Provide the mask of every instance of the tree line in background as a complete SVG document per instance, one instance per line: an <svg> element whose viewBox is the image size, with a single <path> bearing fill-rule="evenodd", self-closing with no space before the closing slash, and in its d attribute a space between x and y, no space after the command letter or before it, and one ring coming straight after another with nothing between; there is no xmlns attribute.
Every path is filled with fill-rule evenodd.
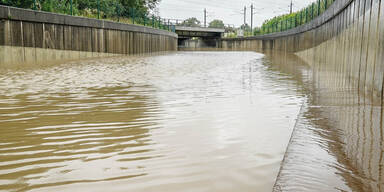
<svg viewBox="0 0 384 192"><path fill-rule="evenodd" d="M67 14L71 13L74 15L78 15L92 17L96 17L98 14L98 9L102 18L114 17L127 16L134 14L140 15L141 14L147 14L156 7L160 0L0 0L0 4L22 8L31 9L35 9L50 12L60 13Z"/></svg>
<svg viewBox="0 0 384 192"><path fill-rule="evenodd" d="M244 36L254 36L259 35L276 32L284 31L298 26L306 23L312 20L324 12L335 0L316 0L316 1L303 9L299 11L288 14L284 14L267 20L263 22L262 26L251 29L251 28L248 24L244 24L237 28L226 26L224 25L223 21L217 19L210 22L208 27L213 28L224 28L228 34L232 37L236 37L238 35L237 32L238 30L242 30ZM194 27L201 27L201 22L193 17L183 21L180 25Z"/></svg>
<svg viewBox="0 0 384 192"><path fill-rule="evenodd" d="M183 22L178 24L178 25L190 27L202 27L202 25L200 21L196 18L195 17L191 17L183 21ZM221 20L216 19L212 21L208 24L209 29L210 28L225 28L225 25L223 21Z"/></svg>

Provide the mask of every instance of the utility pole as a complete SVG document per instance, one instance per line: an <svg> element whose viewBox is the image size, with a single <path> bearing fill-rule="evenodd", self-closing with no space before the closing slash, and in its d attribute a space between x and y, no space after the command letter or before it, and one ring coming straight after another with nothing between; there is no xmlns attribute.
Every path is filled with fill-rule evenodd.
<svg viewBox="0 0 384 192"><path fill-rule="evenodd" d="M206 15L206 9L204 9L204 27L206 27L206 17L207 13Z"/></svg>
<svg viewBox="0 0 384 192"><path fill-rule="evenodd" d="M244 28L245 30L246 20L246 6L244 6Z"/></svg>
<svg viewBox="0 0 384 192"><path fill-rule="evenodd" d="M253 11L254 7L253 9L253 4L251 4L251 35L253 35Z"/></svg>
<svg viewBox="0 0 384 192"><path fill-rule="evenodd" d="M292 7L293 9L293 4L292 0L291 0L290 7L290 13L291 15L293 10Z"/></svg>

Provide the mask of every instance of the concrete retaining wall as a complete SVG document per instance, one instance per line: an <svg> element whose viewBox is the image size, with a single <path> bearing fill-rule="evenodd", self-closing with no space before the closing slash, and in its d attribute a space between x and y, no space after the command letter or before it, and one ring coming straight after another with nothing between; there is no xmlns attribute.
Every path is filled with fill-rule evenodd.
<svg viewBox="0 0 384 192"><path fill-rule="evenodd" d="M324 14L318 17L311 22L296 28L283 32L255 37L246 38L222 39L222 48L225 50L248 50L261 51L276 50L294 53L306 61L317 71L330 71L340 75L329 77L334 81L341 86L357 88L363 93L367 94L373 97L381 98L383 94L384 52L384 1L376 0L337 0Z"/></svg>
<svg viewBox="0 0 384 192"><path fill-rule="evenodd" d="M383 108L384 104L383 84L384 64L384 0L337 0L324 14L306 25L281 33L277 33L253 38L231 39L223 39L222 48L226 50L250 50L271 53L284 52L271 58L280 59L280 63L287 64L287 53L293 53L310 66L310 70L305 72L313 82L311 86L310 102L311 106L303 116L316 117L317 125L320 129L314 129L308 122L308 118L302 121L299 120L287 152L279 177L276 182L274 191L343 191L344 189L335 187L329 190L325 188L331 186L340 186L327 174L320 169L327 169L326 165L317 169L315 163L320 162L322 157L307 153L306 150L317 153L316 149L312 145L324 146L325 150L332 155L334 154L340 164L340 170L346 167L345 171L336 172L345 183L353 191L383 191L384 187L383 182L384 175L380 168L384 165L382 145L383 138L384 118ZM300 140L301 137L311 137L307 133L312 131L318 133L323 143L317 143L308 138ZM305 169L295 162L303 163L309 162ZM313 180L320 181L325 187L316 184ZM324 160L324 164L335 166L329 161Z"/></svg>
<svg viewBox="0 0 384 192"><path fill-rule="evenodd" d="M177 34L162 30L155 29L147 27L125 24L102 20L93 19L29 10L0 6L0 65L6 65L18 63L39 63L49 61L95 57L141 54L165 51L177 51Z"/></svg>

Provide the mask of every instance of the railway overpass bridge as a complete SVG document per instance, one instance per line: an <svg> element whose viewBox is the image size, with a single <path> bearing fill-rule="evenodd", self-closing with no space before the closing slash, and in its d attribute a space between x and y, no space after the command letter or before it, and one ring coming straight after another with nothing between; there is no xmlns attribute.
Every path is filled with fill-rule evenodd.
<svg viewBox="0 0 384 192"><path fill-rule="evenodd" d="M197 27L176 26L175 31L178 35L178 46L181 47L218 47L219 45L220 40L223 35L225 31L225 29L215 28Z"/></svg>

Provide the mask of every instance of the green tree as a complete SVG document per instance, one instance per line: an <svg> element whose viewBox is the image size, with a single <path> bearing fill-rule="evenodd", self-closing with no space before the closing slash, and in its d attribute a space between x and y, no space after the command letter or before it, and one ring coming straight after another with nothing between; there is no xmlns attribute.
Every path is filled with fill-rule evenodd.
<svg viewBox="0 0 384 192"><path fill-rule="evenodd" d="M260 32L262 32L260 27L255 27L253 30L253 34L254 36L259 35L263 34Z"/></svg>
<svg viewBox="0 0 384 192"><path fill-rule="evenodd" d="M234 27L230 26L226 26L225 28L224 26L225 32L229 33L233 33L236 32L236 28L233 26Z"/></svg>
<svg viewBox="0 0 384 192"><path fill-rule="evenodd" d="M191 27L198 27L202 26L200 25L201 23L197 18L193 17L191 18L189 18L185 20L181 23L181 25Z"/></svg>
<svg viewBox="0 0 384 192"><path fill-rule="evenodd" d="M126 15L131 14L133 8L137 14L145 14L149 13L149 11L154 9L158 4L161 0L100 0L100 9L103 15L108 16L112 16L118 12L122 15ZM70 6L70 0L36 0L36 7L40 10L52 12L68 13ZM78 10L81 12L95 12L98 7L97 0L72 0L73 7L74 11ZM34 0L0 0L0 4L22 8L34 8Z"/></svg>
<svg viewBox="0 0 384 192"><path fill-rule="evenodd" d="M136 13L138 14L142 14L147 13L151 10L152 10L157 6L160 1L161 0L119 0L122 5L123 6L125 11L123 12L126 14L128 14L132 8L135 9Z"/></svg>
<svg viewBox="0 0 384 192"><path fill-rule="evenodd" d="M251 29L249 25L248 24L245 24L241 25L240 29L245 30L243 31L247 32L251 31Z"/></svg>
<svg viewBox="0 0 384 192"><path fill-rule="evenodd" d="M37 8L43 11L59 13L67 13L67 15L70 11L70 1L68 0L40 0L35 2L38 4L36 6ZM76 15L78 11L76 2L74 2L73 5L73 10ZM33 3L32 6L33 8Z"/></svg>
<svg viewBox="0 0 384 192"><path fill-rule="evenodd" d="M225 26L223 21L221 20L216 19L212 21L209 23L209 28L224 28Z"/></svg>
<svg viewBox="0 0 384 192"><path fill-rule="evenodd" d="M34 0L0 0L0 3L4 5L12 6L22 8L33 8L33 4Z"/></svg>

